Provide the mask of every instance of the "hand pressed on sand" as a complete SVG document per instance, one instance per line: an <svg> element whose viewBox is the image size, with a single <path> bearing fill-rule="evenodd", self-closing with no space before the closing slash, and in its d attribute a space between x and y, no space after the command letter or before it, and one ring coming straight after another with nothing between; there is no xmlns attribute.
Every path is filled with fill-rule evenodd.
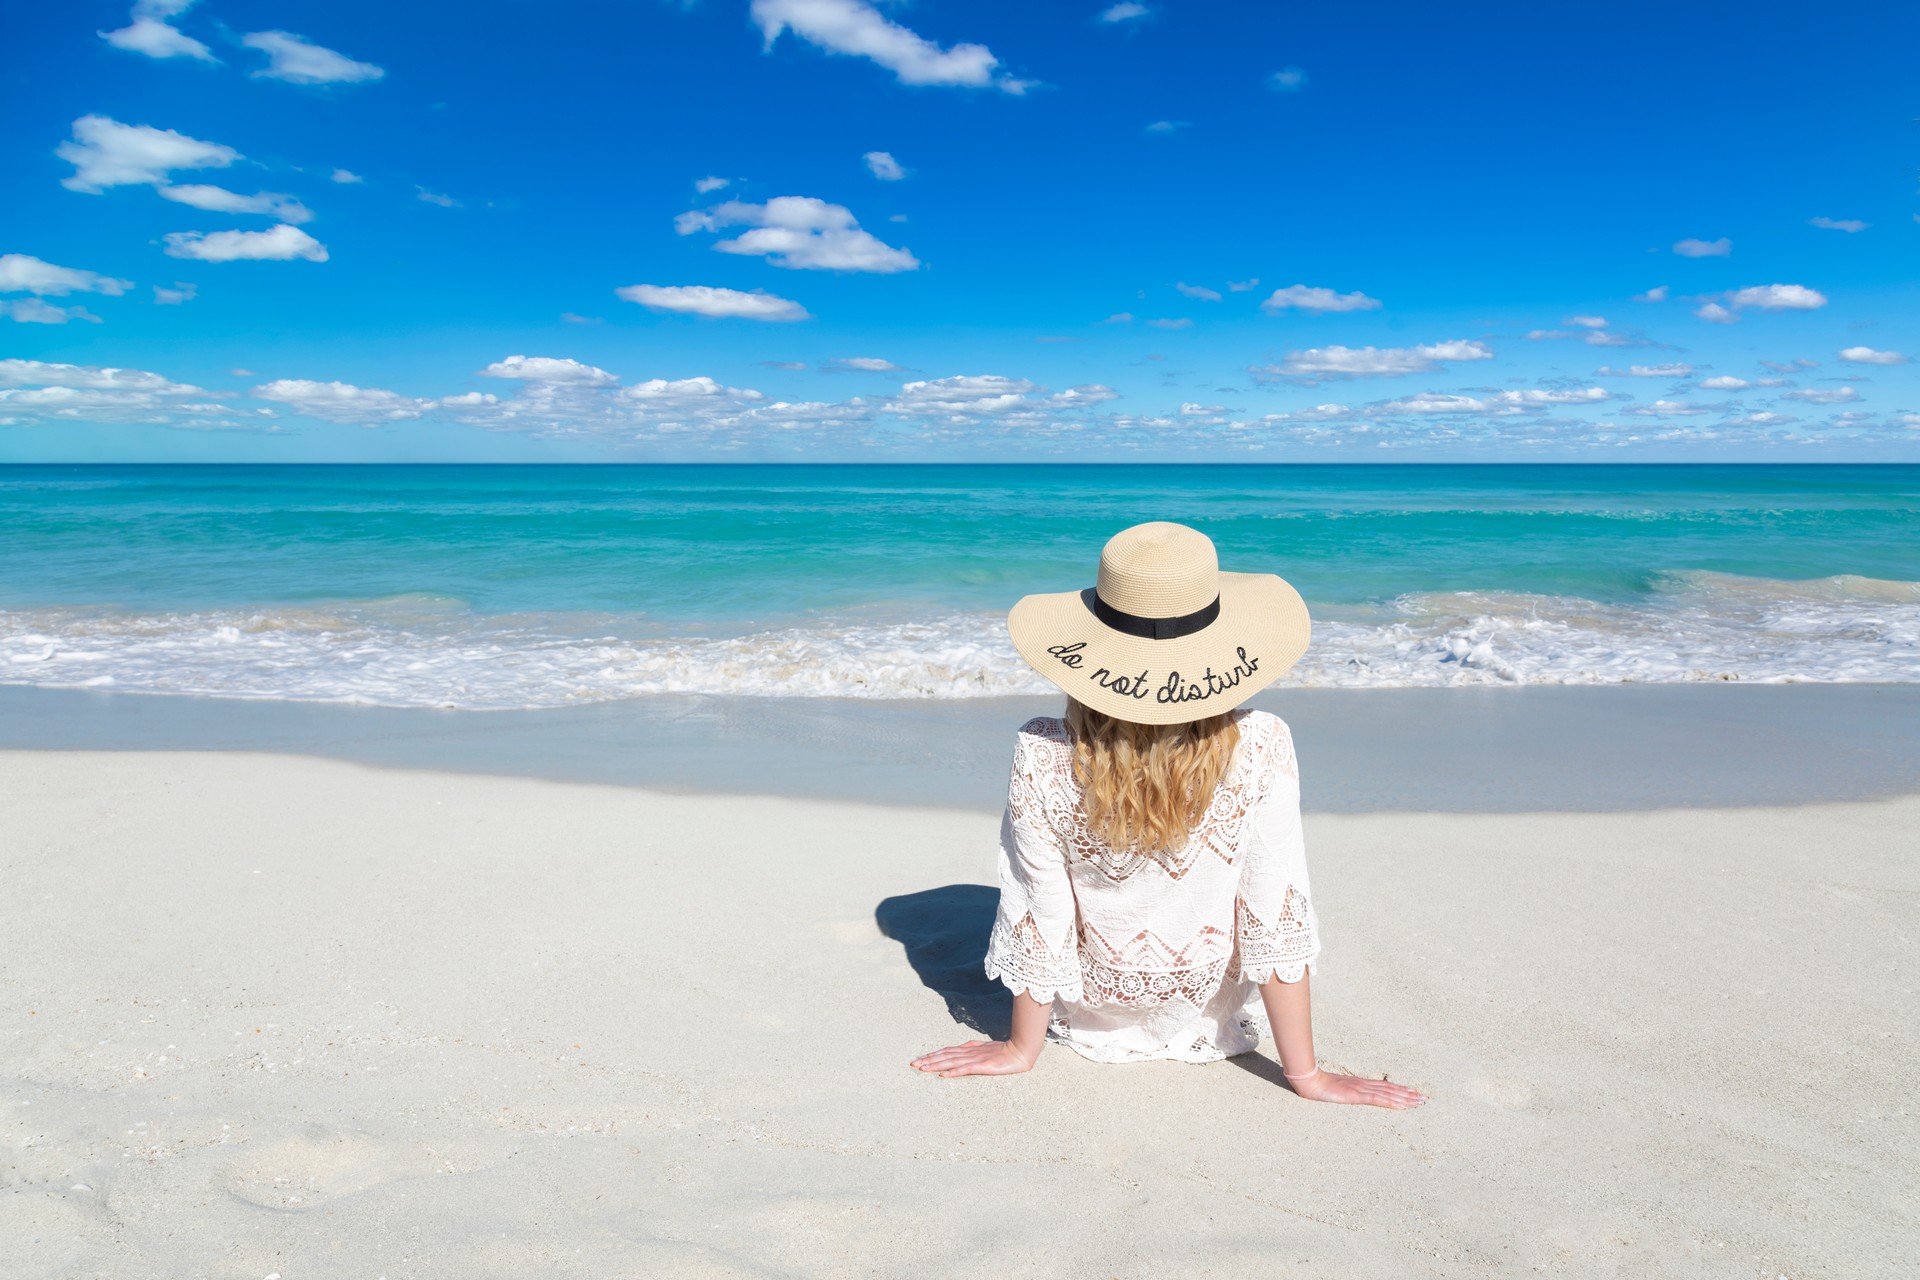
<svg viewBox="0 0 1920 1280"><path fill-rule="evenodd" d="M1424 1105L1428 1098L1417 1090L1390 1082L1328 1072L1318 1068L1312 1041L1310 990L1307 975L1292 984L1273 978L1260 987L1289 1087L1302 1098L1333 1103L1376 1106L1404 1110ZM934 1051L912 1060L911 1067L944 1077L1017 1074L1031 1069L1042 1046L1051 1006L1022 993L1015 996L1012 1033L1008 1041L970 1041Z"/></svg>

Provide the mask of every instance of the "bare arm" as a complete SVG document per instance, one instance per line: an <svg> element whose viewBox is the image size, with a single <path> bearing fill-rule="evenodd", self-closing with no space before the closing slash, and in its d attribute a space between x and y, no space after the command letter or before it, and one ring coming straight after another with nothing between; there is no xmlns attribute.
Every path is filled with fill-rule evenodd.
<svg viewBox="0 0 1920 1280"><path fill-rule="evenodd" d="M912 1060L911 1065L921 1071L951 1077L978 1074L1017 1074L1031 1069L1043 1045L1052 1002L1040 1003L1023 992L1014 997L1011 1035L1008 1041L968 1041L963 1044L937 1050Z"/></svg>
<svg viewBox="0 0 1920 1280"><path fill-rule="evenodd" d="M1326 1072L1318 1067L1312 1035L1310 977L1304 973L1298 982L1288 983L1272 977L1260 989L1284 1072L1293 1091L1310 1100L1381 1106L1396 1109L1409 1109L1423 1104L1428 1099L1416 1090L1389 1082Z"/></svg>

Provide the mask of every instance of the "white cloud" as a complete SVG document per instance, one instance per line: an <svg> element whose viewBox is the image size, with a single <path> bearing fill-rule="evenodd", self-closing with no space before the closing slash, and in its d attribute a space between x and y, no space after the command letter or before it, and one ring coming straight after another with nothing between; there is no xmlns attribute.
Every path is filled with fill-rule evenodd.
<svg viewBox="0 0 1920 1280"><path fill-rule="evenodd" d="M279 379L254 388L252 393L256 398L286 405L295 413L324 421L352 425L366 425L417 418L434 405L432 401L405 396L388 390L361 387L338 381L323 382L300 379Z"/></svg>
<svg viewBox="0 0 1920 1280"><path fill-rule="evenodd" d="M826 371L882 373L903 371L901 367L884 358L870 357L845 357L830 361L820 367Z"/></svg>
<svg viewBox="0 0 1920 1280"><path fill-rule="evenodd" d="M156 305L181 305L197 297L197 285L189 282L175 282L174 286L170 288L157 285L153 286L154 301Z"/></svg>
<svg viewBox="0 0 1920 1280"><path fill-rule="evenodd" d="M1672 251L1678 255L1692 258L1711 257L1725 257L1731 255L1731 240L1723 237L1712 241L1707 241L1695 238L1682 239L1672 246Z"/></svg>
<svg viewBox="0 0 1920 1280"><path fill-rule="evenodd" d="M331 181L337 184L364 184L364 177L344 168L335 168L331 175Z"/></svg>
<svg viewBox="0 0 1920 1280"><path fill-rule="evenodd" d="M1852 363L1888 366L1908 363L1908 357L1899 352L1877 350L1864 346L1854 346L1842 350L1837 354L1841 360Z"/></svg>
<svg viewBox="0 0 1920 1280"><path fill-rule="evenodd" d="M1490 408L1486 401L1464 396L1440 393L1421 393L1415 395L1381 403L1377 407L1381 412L1396 413L1441 413L1480 412Z"/></svg>
<svg viewBox="0 0 1920 1280"><path fill-rule="evenodd" d="M1281 365L1256 367L1253 371L1258 375L1313 379L1408 375L1432 371L1445 363L1489 359L1495 353L1479 341L1453 340L1440 343L1403 348L1392 348L1331 346L1290 352Z"/></svg>
<svg viewBox="0 0 1920 1280"><path fill-rule="evenodd" d="M1748 380L1740 377L1728 375L1721 375L1702 379L1699 384L1702 389L1711 390L1740 390L1749 389L1753 384Z"/></svg>
<svg viewBox="0 0 1920 1280"><path fill-rule="evenodd" d="M1307 82L1307 74L1298 67L1289 66L1270 74L1266 79L1267 87L1278 92L1293 92L1304 88Z"/></svg>
<svg viewBox="0 0 1920 1280"><path fill-rule="evenodd" d="M584 325L604 323L604 317L587 316L568 311L561 313L560 319L566 323Z"/></svg>
<svg viewBox="0 0 1920 1280"><path fill-rule="evenodd" d="M696 403L720 398L733 399L760 399L762 394L758 391L727 387L705 375L674 380L654 378L622 389L618 394L624 399L654 406L676 403Z"/></svg>
<svg viewBox="0 0 1920 1280"><path fill-rule="evenodd" d="M1192 402L1182 402L1178 409L1178 416L1183 417L1209 417L1229 413L1227 406L1201 404Z"/></svg>
<svg viewBox="0 0 1920 1280"><path fill-rule="evenodd" d="M98 32L99 36L115 47L159 59L185 56L208 62L219 61L206 45L174 28L167 20L189 9L195 0L135 0L129 26L111 31Z"/></svg>
<svg viewBox="0 0 1920 1280"><path fill-rule="evenodd" d="M1830 405L1852 403L1861 399L1860 393L1853 386L1843 386L1836 388L1812 388L1793 391L1785 393L1783 398L1819 405Z"/></svg>
<svg viewBox="0 0 1920 1280"><path fill-rule="evenodd" d="M1145 132L1155 135L1166 136L1174 134L1183 129L1190 127L1190 122L1171 120L1160 120L1149 123L1145 128Z"/></svg>
<svg viewBox="0 0 1920 1280"><path fill-rule="evenodd" d="M1180 281L1175 287L1179 292L1189 297L1201 300L1214 301L1222 301L1222 296L1218 291L1201 286L1190 285Z"/></svg>
<svg viewBox="0 0 1920 1280"><path fill-rule="evenodd" d="M1595 371L1596 376L1619 376L1677 378L1689 376L1694 372L1694 366L1683 363L1667 363L1656 365L1633 365L1623 370L1603 367Z"/></svg>
<svg viewBox="0 0 1920 1280"><path fill-rule="evenodd" d="M297 34L276 30L246 34L242 39L241 44L265 53L270 61L268 66L250 73L257 78L271 78L293 83L309 85L362 82L380 79L385 73L381 67L349 58L333 50L317 45Z"/></svg>
<svg viewBox="0 0 1920 1280"><path fill-rule="evenodd" d="M761 29L769 50L786 30L828 52L868 59L893 72L902 84L985 87L992 86L1017 95L1030 86L1025 82L994 74L999 61L984 44L962 43L945 49L890 20L862 0L752 0L750 15Z"/></svg>
<svg viewBox="0 0 1920 1280"><path fill-rule="evenodd" d="M1518 389L1499 392L1492 397L1494 404L1523 408L1572 405L1602 402L1611 399L1611 393L1600 387L1558 390L1542 389Z"/></svg>
<svg viewBox="0 0 1920 1280"><path fill-rule="evenodd" d="M1146 5L1127 0L1116 3L1099 14L1096 21L1110 25L1124 23L1149 17L1151 11Z"/></svg>
<svg viewBox="0 0 1920 1280"><path fill-rule="evenodd" d="M1120 312L1112 314L1099 323L1104 324L1130 324L1136 319L1132 312Z"/></svg>
<svg viewBox="0 0 1920 1280"><path fill-rule="evenodd" d="M1685 402L1658 399L1643 405L1636 405L1623 410L1625 414L1636 416L1659 417L1697 416L1720 411L1719 407L1689 404Z"/></svg>
<svg viewBox="0 0 1920 1280"><path fill-rule="evenodd" d="M877 179L890 182L903 180L907 175L907 170L902 167L890 153L883 151L870 151L863 154L863 159L871 174Z"/></svg>
<svg viewBox="0 0 1920 1280"><path fill-rule="evenodd" d="M1566 318L1565 323L1577 326L1594 329L1603 329L1609 324L1605 317L1589 315L1576 315Z"/></svg>
<svg viewBox="0 0 1920 1280"><path fill-rule="evenodd" d="M82 306L61 307L47 302L37 296L14 300L0 300L0 316L19 323L60 324L76 319L100 324L102 320Z"/></svg>
<svg viewBox="0 0 1920 1280"><path fill-rule="evenodd" d="M1193 321L1189 318L1159 318L1146 321L1149 326L1167 330L1179 330L1192 327Z"/></svg>
<svg viewBox="0 0 1920 1280"><path fill-rule="evenodd" d="M60 143L55 154L74 165L76 172L61 183L72 190L95 194L115 185L165 184L170 170L226 167L242 157L233 148L206 142L169 130L123 124L108 117L90 114L74 120L71 141Z"/></svg>
<svg viewBox="0 0 1920 1280"><path fill-rule="evenodd" d="M26 359L0 359L0 387L60 385L80 389L138 392L160 395L205 394L200 387L175 382L148 371L111 367L86 366Z"/></svg>
<svg viewBox="0 0 1920 1280"><path fill-rule="evenodd" d="M416 191L418 200L444 208L458 208L462 206L460 201L446 194L435 192L425 187L416 184Z"/></svg>
<svg viewBox="0 0 1920 1280"><path fill-rule="evenodd" d="M696 180L693 184L697 193L706 194L718 190L730 185L732 179L710 175Z"/></svg>
<svg viewBox="0 0 1920 1280"><path fill-rule="evenodd" d="M480 371L481 376L548 383L587 386L604 386L617 384L618 376L608 371L567 358L537 357L513 355L490 364Z"/></svg>
<svg viewBox="0 0 1920 1280"><path fill-rule="evenodd" d="M1277 290L1261 304L1261 309L1272 315L1287 309L1295 309L1311 313L1348 312L1378 309L1383 305L1379 300L1358 291L1340 294L1331 289L1296 284Z"/></svg>
<svg viewBox="0 0 1920 1280"><path fill-rule="evenodd" d="M1739 289L1727 295L1729 304L1736 309L1751 307L1766 310L1809 310L1824 307L1829 301L1824 295L1803 285L1778 283Z"/></svg>
<svg viewBox="0 0 1920 1280"><path fill-rule="evenodd" d="M1407 413L1422 414L1476 413L1521 414L1550 407L1601 403L1613 398L1603 387L1564 390L1528 389L1502 391L1483 398L1436 392L1427 392L1370 405L1369 411L1385 414Z"/></svg>
<svg viewBox="0 0 1920 1280"><path fill-rule="evenodd" d="M1809 225L1823 229L1835 230L1847 233L1856 233L1867 229L1868 223L1854 219L1835 219L1822 216L1809 219Z"/></svg>
<svg viewBox="0 0 1920 1280"><path fill-rule="evenodd" d="M617 288L615 292L618 297L658 311L714 317L741 318L779 322L804 320L812 318L801 304L763 291L745 292L709 286L660 286L641 284Z"/></svg>
<svg viewBox="0 0 1920 1280"><path fill-rule="evenodd" d="M269 216L286 223L304 223L312 220L314 214L296 198L281 193L261 192L248 197L215 185L189 184L157 187L158 194L169 200L204 210Z"/></svg>
<svg viewBox="0 0 1920 1280"><path fill-rule="evenodd" d="M1233 282L1228 282L1227 289L1231 292L1245 292L1257 287L1260 283L1259 278L1255 277L1243 281Z"/></svg>
<svg viewBox="0 0 1920 1280"><path fill-rule="evenodd" d="M1699 318L1713 323L1730 324L1737 322L1737 316L1729 309L1716 302L1707 302L1697 308L1694 313Z"/></svg>
<svg viewBox="0 0 1920 1280"><path fill-rule="evenodd" d="M1632 300L1637 302L1656 303L1666 301L1670 291L1668 285L1661 285L1649 289L1641 294L1634 295Z"/></svg>
<svg viewBox="0 0 1920 1280"><path fill-rule="evenodd" d="M675 219L676 230L683 235L740 225L751 228L738 236L715 243L714 249L727 253L765 257L773 265L786 268L889 273L916 270L921 264L908 249L890 247L860 227L848 208L810 197L782 196L760 205L731 200L709 210L684 212Z"/></svg>
<svg viewBox="0 0 1920 1280"><path fill-rule="evenodd" d="M1027 380L996 375L961 375L936 379L911 381L904 384L896 400L898 406L910 405L939 409L952 409L971 406L977 411L988 411L992 406L1009 407L1027 394L1041 390L1040 386Z"/></svg>
<svg viewBox="0 0 1920 1280"><path fill-rule="evenodd" d="M168 256L212 262L247 260L285 261L299 259L317 262L327 261L329 256L325 246L296 226L281 224L263 231L178 232L165 235Z"/></svg>
<svg viewBox="0 0 1920 1280"><path fill-rule="evenodd" d="M40 420L104 422L167 422L178 416L197 417L228 412L225 406L193 402L192 397L207 397L212 393L144 370L67 364L23 359L0 359L0 423Z"/></svg>
<svg viewBox="0 0 1920 1280"><path fill-rule="evenodd" d="M65 296L78 292L97 293L110 296L121 296L134 285L132 281L116 279L88 270L58 266L26 254L11 253L0 256L0 292L27 292L39 296Z"/></svg>

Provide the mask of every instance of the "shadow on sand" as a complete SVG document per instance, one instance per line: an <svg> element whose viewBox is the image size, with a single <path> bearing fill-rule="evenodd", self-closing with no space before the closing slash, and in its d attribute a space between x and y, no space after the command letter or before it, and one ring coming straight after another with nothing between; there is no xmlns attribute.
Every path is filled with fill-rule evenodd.
<svg viewBox="0 0 1920 1280"><path fill-rule="evenodd" d="M1012 998L1006 987L986 977L982 967L998 903L999 890L983 885L956 884L884 899L874 911L881 934L902 944L908 961L925 986L945 999L952 1018L988 1039L1004 1040L1010 1035Z"/></svg>
<svg viewBox="0 0 1920 1280"><path fill-rule="evenodd" d="M925 986L945 999L951 1017L987 1039L1006 1040L1011 1032L1012 995L1001 983L987 978L982 967L998 904L999 890L983 885L956 884L884 899L875 910L875 920L883 936L901 943L908 961ZM1255 1050L1225 1060L1259 1079L1290 1091L1279 1063Z"/></svg>

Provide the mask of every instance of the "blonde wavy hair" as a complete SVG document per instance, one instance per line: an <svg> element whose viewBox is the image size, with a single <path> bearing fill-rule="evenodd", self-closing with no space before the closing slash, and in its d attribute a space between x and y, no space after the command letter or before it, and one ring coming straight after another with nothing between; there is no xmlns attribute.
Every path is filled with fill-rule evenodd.
<svg viewBox="0 0 1920 1280"><path fill-rule="evenodd" d="M1082 789L1082 813L1090 832L1114 849L1158 854L1179 851L1202 818L1232 761L1239 738L1238 725L1229 712L1186 724L1146 725L1115 719L1069 698L1066 718L1073 749L1073 773Z"/></svg>

